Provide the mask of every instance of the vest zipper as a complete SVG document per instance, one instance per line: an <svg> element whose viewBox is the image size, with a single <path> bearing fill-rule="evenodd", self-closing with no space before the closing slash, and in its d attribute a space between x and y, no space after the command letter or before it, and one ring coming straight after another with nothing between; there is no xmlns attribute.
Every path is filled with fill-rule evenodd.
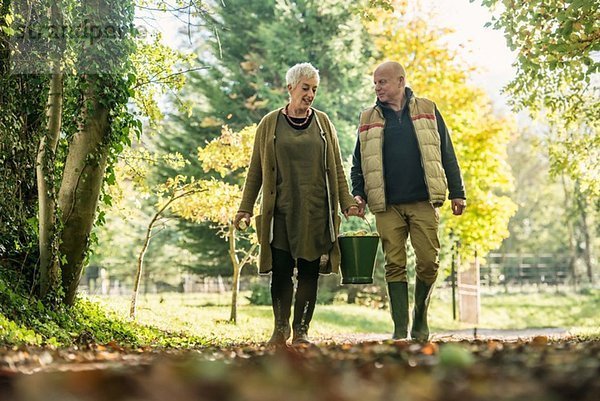
<svg viewBox="0 0 600 401"><path fill-rule="evenodd" d="M384 153L385 132L386 124L386 120L384 116L383 117L383 112L380 108L376 108L376 111L383 120L383 126L381 136L381 159L380 157L381 163L382 178L383 200L383 211L387 211L387 200L385 180L385 176Z"/></svg>

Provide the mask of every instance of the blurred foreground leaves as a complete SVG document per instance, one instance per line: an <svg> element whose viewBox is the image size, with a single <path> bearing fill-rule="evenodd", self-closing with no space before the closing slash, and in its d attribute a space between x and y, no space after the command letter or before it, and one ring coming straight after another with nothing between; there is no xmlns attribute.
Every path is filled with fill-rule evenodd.
<svg viewBox="0 0 600 401"><path fill-rule="evenodd" d="M341 401L364 400L446 400L596 400L600 390L600 343L596 341L554 340L541 336L532 339L509 342L494 340L481 340L446 343L370 342L355 344L325 344L317 346L277 349L257 345L182 351L147 349L123 349L113 343L105 346L90 344L82 348L60 349L26 348L0 350L0 400L29 401L46 401L223 400L254 400L258 401L283 400L326 400Z"/></svg>

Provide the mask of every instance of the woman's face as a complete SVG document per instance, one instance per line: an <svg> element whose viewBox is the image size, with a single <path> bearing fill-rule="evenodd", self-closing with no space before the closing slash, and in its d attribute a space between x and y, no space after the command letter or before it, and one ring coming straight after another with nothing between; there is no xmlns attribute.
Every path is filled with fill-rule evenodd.
<svg viewBox="0 0 600 401"><path fill-rule="evenodd" d="M318 81L316 77L310 78L302 77L297 85L293 88L288 84L288 89L290 96L290 106L298 108L304 108L308 109L312 104L316 95L317 90L318 86Z"/></svg>

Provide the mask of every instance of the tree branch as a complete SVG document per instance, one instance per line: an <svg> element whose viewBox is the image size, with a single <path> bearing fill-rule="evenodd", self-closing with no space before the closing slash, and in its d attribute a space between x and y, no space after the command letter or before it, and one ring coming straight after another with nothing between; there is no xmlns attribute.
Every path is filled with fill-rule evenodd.
<svg viewBox="0 0 600 401"><path fill-rule="evenodd" d="M245 265L252 255L258 244L253 244L252 246L247 252L244 257L239 263L239 265L243 267Z"/></svg>
<svg viewBox="0 0 600 401"><path fill-rule="evenodd" d="M158 74L153 75L148 81L143 81L140 83L138 83L132 87L132 89L136 89L148 84L165 82L170 78L179 75L206 69L208 69L208 67L195 67L197 68L193 68L182 71L179 71L168 75L159 79L156 80L152 79L158 76Z"/></svg>

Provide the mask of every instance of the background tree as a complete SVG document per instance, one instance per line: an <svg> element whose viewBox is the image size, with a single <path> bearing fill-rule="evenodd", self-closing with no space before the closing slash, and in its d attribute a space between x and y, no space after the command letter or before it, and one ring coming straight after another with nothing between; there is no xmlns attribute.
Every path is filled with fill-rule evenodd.
<svg viewBox="0 0 600 401"><path fill-rule="evenodd" d="M538 118L545 127L545 147L549 156L549 166L552 176L565 185L564 221L570 229L571 259L577 259L576 254L580 253L587 268L589 279L593 279L593 239L599 233L589 222L596 220L600 207L600 181L598 175L600 168L600 95L598 72L600 68L600 61L595 55L600 49L600 1L574 0L528 1L486 0L481 3L491 9L494 15L489 25L504 31L508 46L517 53L517 74L505 89L511 99L515 111L527 109L531 116ZM583 245L581 252L576 252L573 236L580 237Z"/></svg>
<svg viewBox="0 0 600 401"><path fill-rule="evenodd" d="M151 240L155 234L152 233L157 224L161 224L167 210L173 207L175 203L183 200L187 197L203 190L193 181L188 182L187 178L182 176L177 176L172 179L167 180L167 182L156 189L159 195L160 202L157 205L157 209L150 221L147 228L143 244L138 256L137 265L133 286L133 291L130 312L130 318L135 319L136 315L136 305L143 269L143 264L145 255Z"/></svg>
<svg viewBox="0 0 600 401"><path fill-rule="evenodd" d="M0 209L0 266L18 272L19 281L30 285L34 281L35 269L31 268L38 259L38 230L36 217L38 206L35 165L40 138L44 130L46 103L48 99L49 75L13 74L13 48L15 31L14 27L17 16L10 1L1 1L0 6L0 85L2 89L0 96L0 190L3 199ZM32 24L38 23L45 17L44 10L34 6L30 15Z"/></svg>
<svg viewBox="0 0 600 401"><path fill-rule="evenodd" d="M598 102L597 75L600 68L600 61L592 55L600 49L600 2L596 0L589 1L583 0L484 0L480 2L495 14L489 25L504 31L509 48L517 52L516 65L517 69L516 78L506 87L517 109L527 108L530 112L538 112L544 109L562 113L562 118L569 121L584 121L597 120L600 113L600 106Z"/></svg>
<svg viewBox="0 0 600 401"><path fill-rule="evenodd" d="M134 1L115 1L111 0L74 2L69 0L58 2L38 0L28 3L29 9L20 10L21 2L2 1L1 37L2 81L12 90L2 100L2 108L8 112L1 129L8 132L19 130L19 134L7 136L2 149L2 170L8 176L9 194L21 187L29 192L37 186L29 181L37 165L39 197L28 198L20 210L10 208L2 217L16 221L6 225L15 231L3 234L1 247L3 264L26 266L29 286L39 288L41 297L51 292L51 297L72 304L94 234L91 230L95 220L99 197L108 203L111 199L101 195L102 182L114 180L113 166L119 153L130 144L131 138L141 134L142 122L128 106L129 99L137 94L142 98L151 86L158 84L173 88L177 86L175 75L169 72L176 67L168 62L173 58L163 52L158 61L167 77L153 75L150 81L137 80L137 75L143 77L132 59L135 50L134 39L139 32L133 31ZM17 149L17 138L24 144L18 146L28 151L22 158L12 158L19 164L15 171L21 171L20 176L11 171L4 162ZM66 42L54 41L53 31L63 20L68 28L63 32ZM22 29L39 29L39 35L26 36L24 41L18 41ZM34 261L40 255L41 275L36 277L36 263L30 263L29 254ZM38 224L40 236L39 250L32 249L32 240L37 237ZM39 202L39 218L28 205ZM31 159L33 147L37 148L38 163ZM155 72L146 61L142 68ZM35 117L35 125L26 117ZM19 101L17 96L28 101Z"/></svg>
<svg viewBox="0 0 600 401"><path fill-rule="evenodd" d="M3 55L10 58L10 69L3 69L6 81L25 81L29 79L17 78L18 74L52 74L49 88L43 93L21 91L20 96L34 95L45 97L49 104L37 102L38 109L29 111L43 117L38 120L39 132L25 139L25 143L35 143L39 150L38 182L40 194L40 220L34 215L27 218L30 223L40 221L40 246L42 261L40 296L46 295L50 282L58 283L57 269L60 263L62 278L62 289L67 303L72 303L84 259L99 192L111 143L120 142L119 127L127 124L122 117L126 88L122 80L122 70L128 66L126 59L132 48L127 31L118 43L103 49L98 38L67 37L67 41L80 41L79 53L71 56L66 64L60 52L52 47L62 48L61 40L53 41L53 32L64 18L62 12L69 11L68 20L90 31L90 21L102 21L103 29L107 25L115 27L128 26L133 16L132 4L127 2L111 5L110 1L70 3L63 8L63 3L39 1L29 4L30 8L24 9L22 3L3 2L3 26L4 42L9 42ZM64 64L73 70L86 73L64 82L62 74ZM64 112L72 118L70 126L62 126L61 118L63 102L70 108ZM64 139L60 145L56 159L54 154L59 132L64 132ZM23 29L39 30L39 36L19 35ZM69 93L79 100L67 105L64 93ZM24 169L36 168L36 162L19 166ZM62 168L54 174L54 163ZM14 123L8 126L8 130L16 128ZM115 120L114 131L109 125ZM53 208L56 203L60 209Z"/></svg>
<svg viewBox="0 0 600 401"><path fill-rule="evenodd" d="M121 247L134 243L137 247L137 262L133 268L133 258L127 258L130 262L125 274L133 278L133 287L129 318L135 319L136 315L138 295L145 266L144 262L151 240L168 228L168 221L174 218L168 214L175 202L183 201L187 197L202 190L201 186L193 179L178 175L160 184L150 185L147 179L149 171L161 160L176 169L181 168L188 162L179 154L158 155L141 148L136 149L124 151L115 170L115 182L106 190L106 196L111 197L111 209L101 211L102 218L106 211L115 214L120 211L130 215L125 218L129 225L118 229L128 232L135 231L136 227L132 224L131 210L126 211L132 198L137 199L143 198L154 206L145 220L144 235L136 241L120 241ZM137 202L137 209L141 211L148 211L147 205ZM104 264L101 258L94 262L99 266ZM101 233L108 236L110 230L106 229ZM114 242L109 240L109 246L114 249Z"/></svg>
<svg viewBox="0 0 600 401"><path fill-rule="evenodd" d="M555 127L549 130L549 152L552 172L556 175L565 174L574 180L578 180L582 191L590 198L597 198L600 193L600 182L596 173L600 170L600 91L598 84L600 61L593 54L600 50L600 1L569 0L533 1L486 0L481 2L495 14L489 25L504 31L508 46L517 53L516 76L506 88L515 110L527 109L533 117L542 117L544 121Z"/></svg>
<svg viewBox="0 0 600 401"><path fill-rule="evenodd" d="M198 158L202 164L204 171L214 171L219 174L222 179L209 179L200 182L204 192L193 194L187 200L173 205L172 210L181 216L195 222L211 222L217 229L221 237L227 241L229 246L228 253L233 269L232 300L230 322L237 323L237 301L239 290L239 279L242 268L255 257L255 252L257 244L255 236L244 235L235 230L233 223L233 219L241 201L242 189L240 185L227 183L224 179L239 181L243 181L250 161L256 128L255 124L236 133L227 127L223 128L221 136L211 141L204 147L198 149ZM237 240L241 236L241 241Z"/></svg>
<svg viewBox="0 0 600 401"><path fill-rule="evenodd" d="M593 251L600 243L598 237L593 234L597 219L596 213L585 213L593 210L574 181L564 175L559 177L551 176L549 168L550 163L543 132L538 132L531 128L523 128L518 136L512 137L509 148L509 161L515 176L515 185L510 196L517 204L519 209L509 222L510 237L504 240L500 250L504 253L549 254L567 256L572 283L581 282L580 276L587 275L587 281L594 281L593 260L594 256Z"/></svg>
<svg viewBox="0 0 600 401"><path fill-rule="evenodd" d="M507 160L507 147L514 125L508 118L499 117L493 112L490 100L483 91L469 83L469 74L475 69L461 60L460 56L443 44L442 40L451 30L435 26L430 15L420 16L416 13L409 13L404 2L394 2L395 12L368 24L378 53L371 65L375 65L385 59L398 60L406 68L408 84L416 94L434 100L451 132L454 145L465 182L468 200L467 212L459 218L452 217L448 206L442 209L442 236L447 238L451 232L460 239L465 256L471 258L475 249L481 256L498 247L508 235L508 222L516 210L516 204L507 196L512 186L512 177ZM450 241L444 241L448 247Z"/></svg>
<svg viewBox="0 0 600 401"><path fill-rule="evenodd" d="M222 4L216 4L209 20L218 27L218 35L209 35L206 45L196 49L199 54L208 55L207 64L210 68L197 74L190 81L188 93L195 100L194 117L184 129L189 137L199 137L202 127L219 127L225 123L235 130L257 122L270 110L284 105L287 100L287 91L285 85L285 72L295 63L310 61L320 70L321 82L315 105L328 113L340 133L344 154L348 154L353 144L356 118L365 100L364 80L369 72L365 70L370 45L356 8L352 2L328 0L321 1L311 0L286 1L264 0L249 2L241 0L232 0Z"/></svg>
<svg viewBox="0 0 600 401"><path fill-rule="evenodd" d="M510 196L518 206L518 210L509 223L510 237L503 241L501 251L509 253L535 253L539 252L560 254L568 252L568 243L564 239L568 238L565 222L561 216L565 215L564 193L561 183L550 177L548 156L544 149L541 135L530 128L521 130L518 136L512 137L508 149L508 159L514 175L515 184Z"/></svg>

